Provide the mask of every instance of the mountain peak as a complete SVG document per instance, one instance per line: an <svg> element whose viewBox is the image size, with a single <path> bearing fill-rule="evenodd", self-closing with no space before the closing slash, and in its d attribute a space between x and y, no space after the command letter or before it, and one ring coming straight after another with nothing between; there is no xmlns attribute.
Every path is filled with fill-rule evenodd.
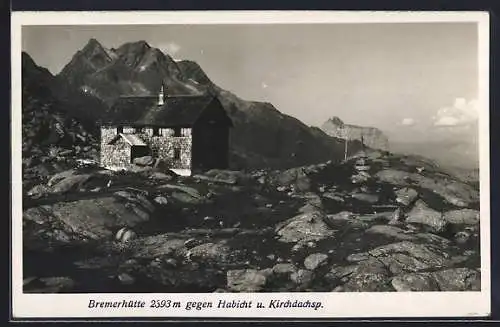
<svg viewBox="0 0 500 327"><path fill-rule="evenodd" d="M330 136L337 138L347 138L350 140L357 140L362 141L369 147L374 149L387 150L389 146L389 141L387 136L380 130L374 127L360 126L349 124L345 124L338 116L333 116L326 121L321 127L321 130Z"/></svg>
<svg viewBox="0 0 500 327"><path fill-rule="evenodd" d="M91 38L84 47L81 51L84 53L92 53L96 51L97 50L104 50L102 46L98 41L97 39L93 38Z"/></svg>
<svg viewBox="0 0 500 327"><path fill-rule="evenodd" d="M142 53L150 49L151 49L151 47L147 42L143 40L139 40L139 41L125 43L118 47L119 48L115 51L118 53L124 53L131 52Z"/></svg>
<svg viewBox="0 0 500 327"><path fill-rule="evenodd" d="M99 45L99 46L101 45L98 40L94 38L90 38L87 44L88 45Z"/></svg>
<svg viewBox="0 0 500 327"><path fill-rule="evenodd" d="M335 125L339 126L343 126L344 124L344 123L339 117L335 116L332 117L327 121Z"/></svg>
<svg viewBox="0 0 500 327"><path fill-rule="evenodd" d="M145 55L151 51L151 46L144 40L133 42L128 42L121 45L115 52L116 55L121 58L122 61L127 65L132 67L137 65L142 59Z"/></svg>

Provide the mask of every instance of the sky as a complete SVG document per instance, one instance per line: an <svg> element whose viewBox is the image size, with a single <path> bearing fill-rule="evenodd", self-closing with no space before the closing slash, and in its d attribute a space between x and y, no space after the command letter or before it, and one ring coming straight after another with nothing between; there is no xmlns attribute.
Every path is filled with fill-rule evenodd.
<svg viewBox="0 0 500 327"><path fill-rule="evenodd" d="M167 53L176 59L196 60L214 83L246 100L271 102L279 111L296 117L308 125L319 126L330 117L337 116L347 123L380 128L392 139L402 138L412 141L424 138L432 128L460 125L477 119L478 75L478 48L477 25L473 23L365 23L361 24L231 25L187 25L25 26L22 31L22 48L40 65L57 74L78 50L84 47L90 38L96 38L105 48L117 47L126 42L143 40Z"/></svg>

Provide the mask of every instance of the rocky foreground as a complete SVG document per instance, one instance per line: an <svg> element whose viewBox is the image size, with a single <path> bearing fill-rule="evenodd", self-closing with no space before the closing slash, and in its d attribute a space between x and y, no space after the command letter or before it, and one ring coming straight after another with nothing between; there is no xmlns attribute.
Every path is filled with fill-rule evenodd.
<svg viewBox="0 0 500 327"><path fill-rule="evenodd" d="M24 292L248 292L291 291L359 292L386 291L480 291L479 222L479 192L476 184L451 176L428 161L376 152L337 164L331 162L281 171L213 171L190 177L182 177L154 167L138 167L136 172L113 172L89 164L67 170L51 171L43 175L30 168L32 180L25 180L23 225L24 263Z"/></svg>

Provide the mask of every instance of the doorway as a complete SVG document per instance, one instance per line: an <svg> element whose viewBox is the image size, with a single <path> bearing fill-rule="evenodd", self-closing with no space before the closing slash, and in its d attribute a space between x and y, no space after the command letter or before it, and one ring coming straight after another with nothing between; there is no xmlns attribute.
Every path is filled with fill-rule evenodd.
<svg viewBox="0 0 500 327"><path fill-rule="evenodd" d="M146 156L151 155L151 152L148 146L132 146L131 149L131 156L130 160L132 164L134 160L134 159Z"/></svg>

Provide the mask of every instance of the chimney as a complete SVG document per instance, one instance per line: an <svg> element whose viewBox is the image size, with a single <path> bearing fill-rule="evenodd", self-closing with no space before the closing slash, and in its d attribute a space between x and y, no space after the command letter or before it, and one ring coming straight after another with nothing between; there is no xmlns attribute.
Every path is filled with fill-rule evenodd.
<svg viewBox="0 0 500 327"><path fill-rule="evenodd" d="M164 88L163 84L162 84L158 97L158 105L161 106L164 104Z"/></svg>

